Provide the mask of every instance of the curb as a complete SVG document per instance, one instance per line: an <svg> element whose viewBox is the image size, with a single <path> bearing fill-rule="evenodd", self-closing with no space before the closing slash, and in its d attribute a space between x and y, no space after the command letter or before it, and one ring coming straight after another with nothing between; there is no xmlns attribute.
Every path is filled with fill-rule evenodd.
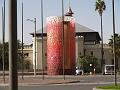
<svg viewBox="0 0 120 90"><path fill-rule="evenodd" d="M116 89L103 89L93 88L93 90L118 90Z"/></svg>
<svg viewBox="0 0 120 90"><path fill-rule="evenodd" d="M21 83L18 83L18 86L22 86L35 85L49 85L62 84L75 83L81 82L79 81L63 81L57 82L47 81L49 82L45 82L39 83L40 82L30 83L23 83L25 82ZM9 86L9 83L1 83L0 86Z"/></svg>
<svg viewBox="0 0 120 90"><path fill-rule="evenodd" d="M54 82L42 83L19 83L20 87L22 84L22 86L27 85L49 85L62 84L75 83L81 82L79 81L67 81L65 82Z"/></svg>

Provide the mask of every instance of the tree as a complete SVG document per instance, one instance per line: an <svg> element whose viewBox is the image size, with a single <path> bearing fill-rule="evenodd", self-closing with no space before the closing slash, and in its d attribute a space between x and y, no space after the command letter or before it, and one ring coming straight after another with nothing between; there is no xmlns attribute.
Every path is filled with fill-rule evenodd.
<svg viewBox="0 0 120 90"><path fill-rule="evenodd" d="M8 70L9 68L9 44L10 43L6 42L5 42L4 46L5 44L5 50L4 48L5 52L5 70ZM21 69L21 65L22 61L21 58L21 54L20 50L18 50L17 63L18 69ZM2 50L3 44L1 42L0 44L0 69L2 70L3 61L2 60ZM18 49L22 48L21 47L21 44L20 40L17 40Z"/></svg>
<svg viewBox="0 0 120 90"><path fill-rule="evenodd" d="M116 59L116 66L118 69L118 58L120 58L120 35L119 34L115 34L115 49L116 57L115 55ZM109 43L108 43L110 47L113 48L113 37L112 35L110 40L109 38ZM112 49L112 50L113 50L114 49Z"/></svg>
<svg viewBox="0 0 120 90"><path fill-rule="evenodd" d="M25 57L29 56L25 53L23 53L23 60L22 58L22 54L21 50L22 44L20 40L17 41L18 49L18 60L17 65L18 63L18 68L19 70L24 69L25 69L29 70L32 64L31 64L30 60ZM32 45L32 44L31 43L31 45ZM23 65L22 66L22 64L23 64Z"/></svg>
<svg viewBox="0 0 120 90"><path fill-rule="evenodd" d="M26 70L29 70L32 64L31 64L30 60L24 60L24 65Z"/></svg>
<svg viewBox="0 0 120 90"><path fill-rule="evenodd" d="M5 64L5 70L8 70L9 68L9 64L8 60L9 56L8 47L8 42L6 42L4 43L5 47L4 45L5 49L4 48L5 52L5 56L4 59L5 61L4 60ZM2 56L3 58L2 54L3 50L2 47L3 49L3 45L4 44L0 43L0 68L1 70L3 65L3 61L2 58L3 60Z"/></svg>
<svg viewBox="0 0 120 90"><path fill-rule="evenodd" d="M101 68L103 69L103 64L106 62L104 61L103 60L103 52L104 54L103 49L103 33L102 20L103 11L107 8L106 7L104 0L97 0L95 4L95 11L99 11L98 12L100 16L101 22ZM104 70L102 70L102 71L103 71Z"/></svg>
<svg viewBox="0 0 120 90"><path fill-rule="evenodd" d="M92 69L97 68L98 63L97 59L98 60L95 56L83 56L79 55L77 62L77 66L80 67L85 71L83 72L90 72L90 68L91 70L90 65L91 63L92 65Z"/></svg>

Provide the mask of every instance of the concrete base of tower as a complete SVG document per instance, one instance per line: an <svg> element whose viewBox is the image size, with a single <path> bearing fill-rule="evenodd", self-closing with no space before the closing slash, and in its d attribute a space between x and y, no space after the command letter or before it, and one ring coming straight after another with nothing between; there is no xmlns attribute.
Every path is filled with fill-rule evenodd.
<svg viewBox="0 0 120 90"><path fill-rule="evenodd" d="M63 75L63 69L58 69L60 70L47 70L47 75ZM76 73L75 69L65 69L64 72L65 75L75 75Z"/></svg>

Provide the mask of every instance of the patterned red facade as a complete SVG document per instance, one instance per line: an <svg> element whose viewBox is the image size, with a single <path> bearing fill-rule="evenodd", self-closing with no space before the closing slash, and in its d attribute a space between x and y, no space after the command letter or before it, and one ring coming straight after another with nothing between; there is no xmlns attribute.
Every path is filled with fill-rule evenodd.
<svg viewBox="0 0 120 90"><path fill-rule="evenodd" d="M47 74L50 75L61 75L63 70L63 49L62 45L63 47L62 42L62 21L61 17L53 16L55 17L48 17L47 20ZM70 34L69 41L70 39L69 45L70 47L69 50L70 48L69 52L70 60L69 69L68 71L73 74L75 73L75 24L73 19L71 19L70 24Z"/></svg>

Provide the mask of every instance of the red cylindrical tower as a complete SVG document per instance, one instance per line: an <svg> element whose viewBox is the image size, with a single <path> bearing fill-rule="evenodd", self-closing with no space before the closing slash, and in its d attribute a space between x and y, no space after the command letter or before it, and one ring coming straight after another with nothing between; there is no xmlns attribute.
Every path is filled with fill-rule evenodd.
<svg viewBox="0 0 120 90"><path fill-rule="evenodd" d="M62 74L62 59L63 61L62 56L62 21L61 17L54 16L52 17L48 17L47 20L47 73L50 75L58 75Z"/></svg>
<svg viewBox="0 0 120 90"><path fill-rule="evenodd" d="M52 17L48 17L47 20L47 74L50 75L61 75L63 70L63 54L64 56L64 62L65 74L75 74L75 65L76 61L75 54L75 25L74 18L72 17L65 17L64 24L64 33L62 31L62 18L60 17L54 16ZM62 40L65 40L64 41L64 45L62 45ZM62 39L62 34L64 34L64 38L64 39ZM63 51L64 49L64 53Z"/></svg>

